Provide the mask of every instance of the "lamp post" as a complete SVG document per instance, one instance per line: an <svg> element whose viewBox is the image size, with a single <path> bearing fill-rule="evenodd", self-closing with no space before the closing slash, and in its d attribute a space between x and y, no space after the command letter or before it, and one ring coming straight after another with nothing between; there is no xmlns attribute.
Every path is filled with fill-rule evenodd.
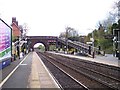
<svg viewBox="0 0 120 90"><path fill-rule="evenodd" d="M66 50L68 55L68 32L72 31L70 30L75 30L73 28L69 27L67 27L66 30Z"/></svg>
<svg viewBox="0 0 120 90"><path fill-rule="evenodd" d="M115 58L115 52L116 48L115 45L116 37L114 37L113 40L113 55Z"/></svg>
<svg viewBox="0 0 120 90"><path fill-rule="evenodd" d="M66 28L66 49L68 55L68 30L70 29Z"/></svg>
<svg viewBox="0 0 120 90"><path fill-rule="evenodd" d="M93 51L93 59L95 57L94 46L94 30L92 33L92 45L93 49L92 47Z"/></svg>
<svg viewBox="0 0 120 90"><path fill-rule="evenodd" d="M118 58L120 61L120 29L118 32L118 46L119 54Z"/></svg>
<svg viewBox="0 0 120 90"><path fill-rule="evenodd" d="M89 29L89 30L93 30L92 34L92 38L90 39L92 42L92 57L94 58L95 57L95 53L94 50L95 52L94 47L94 30L93 29Z"/></svg>

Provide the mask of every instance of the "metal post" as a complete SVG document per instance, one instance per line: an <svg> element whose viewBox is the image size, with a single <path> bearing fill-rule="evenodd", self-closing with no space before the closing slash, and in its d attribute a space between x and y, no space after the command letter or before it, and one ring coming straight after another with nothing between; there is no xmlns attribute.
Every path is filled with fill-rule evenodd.
<svg viewBox="0 0 120 90"><path fill-rule="evenodd" d="M89 53L91 56L91 46L89 46Z"/></svg>
<svg viewBox="0 0 120 90"><path fill-rule="evenodd" d="M66 49L68 55L68 27L66 30Z"/></svg>
<svg viewBox="0 0 120 90"><path fill-rule="evenodd" d="M120 29L115 29L113 30L114 32L113 34L115 35L115 31L117 32L116 39L117 48L115 45L115 48L116 58L117 56L120 61ZM118 35L118 36L117 37L117 35Z"/></svg>
<svg viewBox="0 0 120 90"><path fill-rule="evenodd" d="M68 53L68 39L67 41L67 55Z"/></svg>
<svg viewBox="0 0 120 90"><path fill-rule="evenodd" d="M73 28L69 27L67 27L66 30L66 48L67 50L66 50L68 54L68 31L69 33L71 30L75 30Z"/></svg>
<svg viewBox="0 0 120 90"><path fill-rule="evenodd" d="M115 33L113 28L113 33L114 37L113 42L113 56L115 57L116 56L116 52L115 41L116 37L115 39Z"/></svg>
<svg viewBox="0 0 120 90"><path fill-rule="evenodd" d="M92 34L93 42L92 40L93 52L93 59L95 57L94 46L94 30Z"/></svg>
<svg viewBox="0 0 120 90"><path fill-rule="evenodd" d="M118 49L119 53L118 58L120 61L120 30L118 30Z"/></svg>
<svg viewBox="0 0 120 90"><path fill-rule="evenodd" d="M92 40L92 57L94 58L95 57L94 46L94 30L93 29L89 29L89 30L93 30L92 35L91 42Z"/></svg>

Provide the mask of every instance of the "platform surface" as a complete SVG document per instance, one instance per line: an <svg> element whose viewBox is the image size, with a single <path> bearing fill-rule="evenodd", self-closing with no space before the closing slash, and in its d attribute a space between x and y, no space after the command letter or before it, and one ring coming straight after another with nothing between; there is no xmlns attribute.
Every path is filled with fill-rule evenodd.
<svg viewBox="0 0 120 90"><path fill-rule="evenodd" d="M61 53L49 52L50 53L61 55L70 57L77 58L84 60L87 60L99 63L101 63L114 66L119 67L120 67L120 60L119 60L111 54L106 54L105 56L95 55L95 58L87 57L83 56L73 55Z"/></svg>
<svg viewBox="0 0 120 90"><path fill-rule="evenodd" d="M60 90L59 85L54 78L50 72L44 64L40 58L37 54L36 52L31 52L24 58L19 60L22 60L18 62L20 62L3 80L0 84L1 87L4 88L54 88L59 90L59 88ZM12 63L11 65L5 68L5 70L4 68L2 72L7 71L9 71L10 67L12 67ZM16 60L15 62L17 62Z"/></svg>

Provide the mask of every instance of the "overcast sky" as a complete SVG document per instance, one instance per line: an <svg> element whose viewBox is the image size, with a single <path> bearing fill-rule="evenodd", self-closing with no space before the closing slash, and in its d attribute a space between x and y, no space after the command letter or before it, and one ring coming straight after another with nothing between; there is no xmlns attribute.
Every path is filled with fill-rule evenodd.
<svg viewBox="0 0 120 90"><path fill-rule="evenodd" d="M10 25L12 21L12 17L16 17L16 20L17 18L19 24L22 24L27 23L27 25L29 29L28 35L39 36L37 35L48 36L58 36L60 33L65 31L65 27L69 26L76 29L79 33L80 35L85 34L86 34L92 31L92 30L89 29L95 29L98 22L102 20L107 16L109 11L111 10L112 6L116 0L0 0L0 17Z"/></svg>

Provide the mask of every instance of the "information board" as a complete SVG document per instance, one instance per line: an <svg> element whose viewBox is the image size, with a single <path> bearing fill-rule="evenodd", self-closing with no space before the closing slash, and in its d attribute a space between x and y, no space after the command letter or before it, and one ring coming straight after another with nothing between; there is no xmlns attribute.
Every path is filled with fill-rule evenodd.
<svg viewBox="0 0 120 90"><path fill-rule="evenodd" d="M4 60L7 58L11 58L11 29L1 18L0 20L0 63L3 59Z"/></svg>

